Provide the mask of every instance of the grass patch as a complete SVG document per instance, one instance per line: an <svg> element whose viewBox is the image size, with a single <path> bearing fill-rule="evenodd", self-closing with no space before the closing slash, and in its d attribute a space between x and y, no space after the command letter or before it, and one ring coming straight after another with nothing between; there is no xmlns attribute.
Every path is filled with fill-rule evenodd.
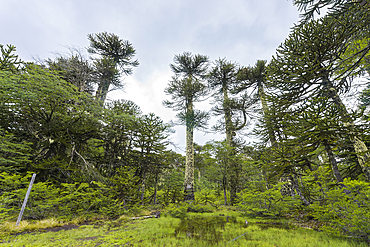
<svg viewBox="0 0 370 247"><path fill-rule="evenodd" d="M31 224L23 226L23 229L31 229L40 231L17 235L9 235L10 230L5 231L9 234L0 240L0 246L117 246L231 246L270 246L315 247L319 246L352 247L366 247L366 243L355 242L348 239L331 236L324 233L293 226L285 221L269 220L254 218L247 218L236 211L225 210L212 213L187 213L184 218L163 217L131 221L127 215L112 221L101 220L89 225L81 225L69 230L61 228L60 222L53 220L38 222L38 227L31 228ZM40 232L41 226L45 227L56 226L58 231L44 230L47 232Z"/></svg>
<svg viewBox="0 0 370 247"><path fill-rule="evenodd" d="M62 221L60 221L54 218L44 220L36 221L29 221L25 220L21 221L19 225L17 227L15 223L16 222L9 222L7 221L2 223L1 226L0 237L3 237L10 234L18 234L24 232L29 232L36 231L42 229L55 227L63 225L65 223Z"/></svg>

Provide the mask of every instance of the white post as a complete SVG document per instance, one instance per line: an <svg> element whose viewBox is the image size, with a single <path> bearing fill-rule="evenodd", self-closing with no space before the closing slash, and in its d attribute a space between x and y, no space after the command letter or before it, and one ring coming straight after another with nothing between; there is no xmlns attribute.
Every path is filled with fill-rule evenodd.
<svg viewBox="0 0 370 247"><path fill-rule="evenodd" d="M37 174L33 174L32 178L27 191L22 207L16 223L16 226L18 226L21 220L26 204L33 185L36 175Z"/></svg>

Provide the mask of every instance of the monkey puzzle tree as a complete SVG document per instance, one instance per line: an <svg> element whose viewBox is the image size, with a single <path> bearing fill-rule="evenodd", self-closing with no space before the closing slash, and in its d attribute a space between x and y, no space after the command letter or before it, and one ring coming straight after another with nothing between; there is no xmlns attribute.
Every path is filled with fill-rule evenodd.
<svg viewBox="0 0 370 247"><path fill-rule="evenodd" d="M275 109L270 105L268 105L267 97L264 90L268 83L266 76L266 60L258 60L254 66L243 67L239 69L238 73L237 78L240 82L236 88L235 87L236 92L247 92L249 91L252 96L251 105L262 107L262 111L261 126L264 131L258 131L259 135L267 136L266 141L267 143L269 141L271 146L276 149L276 140L275 127L271 116L274 116L272 109ZM259 157L264 159L263 163L267 165L270 161L271 155L271 148L265 146L264 150L266 154ZM283 176L279 179L290 183L291 181L286 175L280 174ZM265 169L261 169L263 177L267 180L267 175ZM265 131L267 131L267 135L265 135ZM266 184L268 188L268 184L266 183Z"/></svg>
<svg viewBox="0 0 370 247"><path fill-rule="evenodd" d="M219 121L219 124L213 127L217 131L225 131L226 135L226 141L229 146L234 146L233 139L235 132L242 129L247 124L247 116L246 111L248 106L245 105L246 101L243 99L231 98L230 94L232 90L238 82L237 79L237 64L227 61L225 59L219 59L215 61L215 65L210 72L208 78L208 82L210 89L214 90L213 97L214 97L216 106L212 108L214 116L223 115L223 120Z"/></svg>
<svg viewBox="0 0 370 247"><path fill-rule="evenodd" d="M132 74L133 67L137 67L140 63L136 60L133 60L136 51L130 42L126 40L122 40L116 35L112 33L102 32L103 33L92 34L88 34L88 38L90 42L90 46L88 48L88 53L100 55L101 58L95 59L94 65L96 67L99 84L96 94L96 99L102 104L104 104L110 85L118 87L122 86L119 79L121 73L128 75Z"/></svg>
<svg viewBox="0 0 370 247"><path fill-rule="evenodd" d="M154 180L154 187L153 185L155 191L154 196L156 192L159 175L163 169L163 162L161 157L165 150L168 143L167 139L170 133L170 124L165 124L161 118L152 113L138 117L138 130L136 134L135 141L135 146L139 151L137 162L139 166L138 169L139 175L141 179L141 200L143 204L145 191L148 186L150 179Z"/></svg>
<svg viewBox="0 0 370 247"><path fill-rule="evenodd" d="M174 64L169 65L175 74L169 84L165 91L166 94L171 95L172 101L166 100L163 102L166 107L171 108L177 111L181 111L177 115L180 124L186 126L186 159L184 188L185 194L185 200L194 200L194 157L193 136L194 128L204 128L208 119L208 114L199 110L194 110L194 102L199 102L208 94L205 86L202 82L206 75L208 67L208 57L206 56L197 54L193 55L189 52L185 52L182 54L174 56Z"/></svg>
<svg viewBox="0 0 370 247"><path fill-rule="evenodd" d="M280 141L277 149L284 150L284 153L274 152L274 161L290 161L281 166L271 166L273 173L282 173L288 170L291 177L305 176L318 169L318 165L314 161L318 153L324 154L326 158L320 166L325 165L333 171L333 176L327 177L334 182L333 178L335 178L335 183L343 187L344 170L353 162L350 158L348 149L350 144L347 139L351 131L351 127L345 126L347 122L338 119L339 111L338 107L330 100L325 97L318 97L309 100L306 104L297 107L295 111L285 115L283 122L285 139ZM344 160L339 155L347 157ZM315 182L319 183L316 176ZM301 197L302 193L297 190ZM285 145L285 150L281 147Z"/></svg>
<svg viewBox="0 0 370 247"><path fill-rule="evenodd" d="M130 166L133 159L132 155L132 151L135 147L134 146L136 136L138 129L138 120L142 112L139 106L137 106L134 102L127 100L118 100L107 103L102 119L105 124L102 128L102 133L101 138L104 145L104 153L101 158L96 157L95 159L100 159L100 167L102 174L108 177L113 176L117 168L124 166Z"/></svg>
<svg viewBox="0 0 370 247"><path fill-rule="evenodd" d="M267 103L266 95L264 91L264 86L265 88L267 82L266 79L266 60L257 60L255 66L251 67L252 66L245 67L240 69L238 73L238 78L241 82L236 89L238 92L246 90L252 90L252 93L256 92L254 99L254 103L253 101L252 104L256 104L259 100L261 102L263 118L267 128L269 140L271 145L275 145L276 139L272 124L269 118L269 107Z"/></svg>
<svg viewBox="0 0 370 247"><path fill-rule="evenodd" d="M349 17L353 20L349 26L347 26L348 30L352 30L348 37L352 40L346 44L351 48L346 50L342 57L343 70L339 73L344 73L349 72L353 74L353 71L362 67L369 73L370 42L369 41L370 29L368 28L370 25L370 0L294 0L293 4L297 6L300 12L302 12L301 17L302 17L300 25L307 23L309 20L314 19L315 12L316 13L320 14L320 10L327 8L326 15L338 20L338 25L341 25L341 20ZM367 61L364 67L364 60Z"/></svg>
<svg viewBox="0 0 370 247"><path fill-rule="evenodd" d="M307 21L314 18L315 12L320 15L320 10L324 8L328 8L328 14L338 17L348 14L355 15L358 17L368 17L364 20L369 21L369 16L370 2L367 0L294 0L293 4L297 6L299 10L303 12L302 17L303 22Z"/></svg>
<svg viewBox="0 0 370 247"><path fill-rule="evenodd" d="M13 45L9 45L9 43L5 49L4 46L5 45L0 44L0 50L1 54L0 61L0 71L9 71L14 73L18 71L22 62L23 61L18 58L18 55L12 54L12 53L16 51L16 47Z"/></svg>
<svg viewBox="0 0 370 247"><path fill-rule="evenodd" d="M337 20L327 17L311 21L303 25L295 27L283 44L280 45L268 68L269 79L275 91L271 95L273 100L279 107L283 115L289 113L294 112L297 106L304 105L311 99L317 97L322 97L330 101L337 107L340 120L353 130L348 134L348 138L351 142L357 155L358 162L368 180L370 180L370 168L366 166L367 154L368 149L362 140L356 134L356 128L353 122L351 115L339 96L350 90L352 79L350 72L342 74L338 76L336 72L341 68L340 59L341 55L346 51L347 45L356 29L356 25L353 25L353 18L348 16L342 18L339 25Z"/></svg>
<svg viewBox="0 0 370 247"><path fill-rule="evenodd" d="M30 162L29 158L31 149L30 144L24 141L20 141L15 138L14 135L5 130L0 127L0 173L5 172L10 173L27 172L27 163L31 163Z"/></svg>
<svg viewBox="0 0 370 247"><path fill-rule="evenodd" d="M229 162L226 167L227 167L229 175L226 182L226 176L224 182L230 183L230 201L232 205L236 198L238 184L239 182L239 176L240 164L236 162L231 156L237 155L234 151L235 143L234 138L235 132L241 130L247 123L247 111L249 107L248 102L245 98L241 97L237 98L231 98L230 94L238 82L237 79L237 64L227 61L225 59L219 59L215 61L215 65L210 72L208 76L208 82L210 89L214 90L215 107L212 108L213 112L215 116L223 115L223 119L219 121L218 125L214 126L214 129L220 131L225 131L226 135L226 143L229 147L228 149L230 157L224 161Z"/></svg>

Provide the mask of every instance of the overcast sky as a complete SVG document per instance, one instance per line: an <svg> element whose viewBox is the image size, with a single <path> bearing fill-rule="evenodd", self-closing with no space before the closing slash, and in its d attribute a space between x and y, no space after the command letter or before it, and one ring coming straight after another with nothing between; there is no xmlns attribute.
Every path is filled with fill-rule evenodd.
<svg viewBox="0 0 370 247"><path fill-rule="evenodd" d="M144 113L153 112L167 122L174 118L176 112L163 107L162 102L165 98L170 99L163 92L173 74L169 66L175 54L181 54L186 51L209 56L211 62L221 57L245 66L252 65L259 59L270 60L279 44L283 42L293 25L298 22L299 12L290 0L103 0L0 0L0 44L14 44L17 48L17 53L23 61L33 61L34 57L42 59L53 58L55 52L67 53L67 47L85 48L89 45L86 34L105 31L116 34L122 39L131 41L137 52L136 57L140 63L131 76L125 78L125 91L115 91L108 94L108 100L117 99L129 99L139 105ZM183 152L185 144L185 134L184 127L176 127L176 132L171 139L183 149L177 152ZM194 141L202 144L211 139L221 139L223 135L204 134L196 131ZM196 108L209 109L210 105L206 102L195 106Z"/></svg>

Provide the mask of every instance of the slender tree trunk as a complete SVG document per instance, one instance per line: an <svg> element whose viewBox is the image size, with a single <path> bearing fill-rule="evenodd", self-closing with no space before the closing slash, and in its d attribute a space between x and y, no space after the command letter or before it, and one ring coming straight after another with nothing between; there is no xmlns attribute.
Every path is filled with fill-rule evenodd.
<svg viewBox="0 0 370 247"><path fill-rule="evenodd" d="M225 122L226 136L226 140L227 144L231 147L233 146L233 135L234 133L232 121L231 119L230 102L226 85L227 84L223 85L223 100L224 116Z"/></svg>
<svg viewBox="0 0 370 247"><path fill-rule="evenodd" d="M348 195L351 193L350 191L346 189L348 187L343 184L343 179L338 168L337 163L335 159L334 155L330 146L327 141L328 140L324 140L323 143L324 146L329 158L329 160L331 164L334 176L336 179L339 185L345 190L342 191Z"/></svg>
<svg viewBox="0 0 370 247"><path fill-rule="evenodd" d="M333 171L333 174L336 179L338 183L342 183L343 181L343 179L338 168L337 163L335 159L334 155L330 146L327 141L328 140L324 140L323 143L324 146L328 156L329 160L330 163Z"/></svg>
<svg viewBox="0 0 370 247"><path fill-rule="evenodd" d="M231 156L235 155L235 153L233 150L229 155L228 160L227 158L228 167L230 191L230 204L233 205L234 205L235 201L236 201L238 189L238 185L240 180L240 175L242 168L241 170L240 164L239 164L233 160Z"/></svg>
<svg viewBox="0 0 370 247"><path fill-rule="evenodd" d="M226 184L227 186L226 178L227 177L223 176L223 183L222 181L223 187L224 200L224 204L226 207L227 203L227 193L226 186L227 188Z"/></svg>
<svg viewBox="0 0 370 247"><path fill-rule="evenodd" d="M228 95L227 85L225 81L222 88L223 92L223 102L224 114L226 134L226 142L229 147L235 147L233 139L235 129L234 128L232 121L230 105L230 101ZM232 161L231 157L235 155L235 151L231 151L233 152L228 153L227 162L227 166L229 171L230 185L230 204L233 205L237 196L237 190L239 179L239 175L238 173L240 169L239 168L237 163Z"/></svg>
<svg viewBox="0 0 370 247"><path fill-rule="evenodd" d="M345 126L350 128L349 138L353 146L356 153L358 162L367 180L370 181L370 168L365 164L369 156L368 152L368 148L366 147L365 143L356 136L354 124L350 117L346 108L339 96L337 91L328 78L323 78L324 83L329 93L329 97L331 98L338 108L342 118L345 122Z"/></svg>
<svg viewBox="0 0 370 247"><path fill-rule="evenodd" d="M194 129L193 127L194 125L193 120L194 122L193 115L193 103L194 102L190 101L187 103L186 122L186 156L185 173L184 188L185 196L184 200L186 201L195 199L194 194L194 156L193 133Z"/></svg>
<svg viewBox="0 0 370 247"><path fill-rule="evenodd" d="M99 84L98 89L97 89L95 97L98 102L99 102L101 106L103 106L106 99L107 94L109 89L110 83L108 80L102 80Z"/></svg>
<svg viewBox="0 0 370 247"><path fill-rule="evenodd" d="M146 173L144 173L142 184L141 191L141 195L140 200L141 198L141 204L144 205L144 199L145 189L145 185Z"/></svg>
<svg viewBox="0 0 370 247"><path fill-rule="evenodd" d="M288 179L291 181L293 189L295 189L297 193L300 197L303 203L307 206L311 205L310 204L310 202L305 198L303 194L299 188L299 186L297 180L293 178L294 177L290 175L289 174Z"/></svg>
<svg viewBox="0 0 370 247"><path fill-rule="evenodd" d="M269 138L270 142L270 143L272 147L276 145L276 140L275 133L273 129L273 127L269 118L268 115L269 110L266 99L266 95L265 95L262 82L258 82L257 86L258 88L258 95L261 102L263 114L264 114L264 120L265 120ZM269 189L267 179L265 179L266 181L266 188ZM290 182L288 177L285 177L285 181L286 179L289 183ZM266 177L265 171L263 171L263 176ZM293 190L294 192L293 188L290 188L292 192Z"/></svg>
<svg viewBox="0 0 370 247"><path fill-rule="evenodd" d="M157 204L157 188L158 178L158 174L155 175L155 180L154 193L154 197L153 202L154 200L153 204Z"/></svg>
<svg viewBox="0 0 370 247"><path fill-rule="evenodd" d="M272 146L274 146L276 143L275 133L274 132L271 123L271 121L267 118L269 109L266 101L266 97L264 91L263 86L261 82L259 82L258 85L258 93L262 106L263 113L264 115L264 119L266 123L266 124L271 145Z"/></svg>

